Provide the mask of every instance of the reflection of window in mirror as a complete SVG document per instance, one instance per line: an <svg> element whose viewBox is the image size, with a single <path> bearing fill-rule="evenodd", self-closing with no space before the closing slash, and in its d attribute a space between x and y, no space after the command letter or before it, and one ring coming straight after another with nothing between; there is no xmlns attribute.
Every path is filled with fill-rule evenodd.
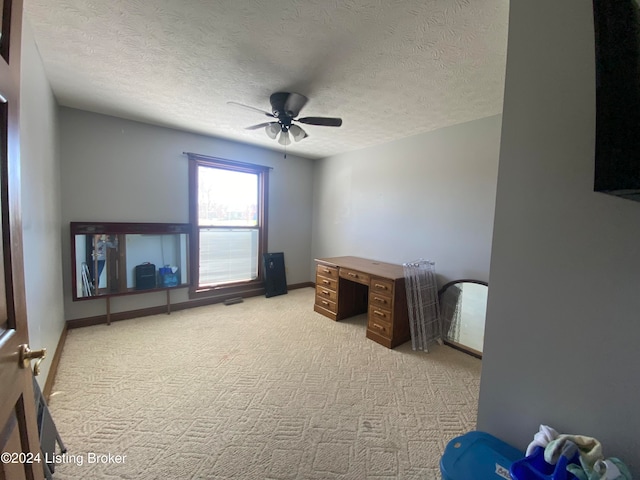
<svg viewBox="0 0 640 480"><path fill-rule="evenodd" d="M473 280L459 280L447 283L439 292L440 309L444 339L450 345L463 350L481 358L483 349L488 287L485 282Z"/></svg>
<svg viewBox="0 0 640 480"><path fill-rule="evenodd" d="M462 298L460 317L461 317L460 334L459 339L462 344L467 346L474 350L481 352L483 351L485 319L487 300L487 287L481 284L465 282Z"/></svg>

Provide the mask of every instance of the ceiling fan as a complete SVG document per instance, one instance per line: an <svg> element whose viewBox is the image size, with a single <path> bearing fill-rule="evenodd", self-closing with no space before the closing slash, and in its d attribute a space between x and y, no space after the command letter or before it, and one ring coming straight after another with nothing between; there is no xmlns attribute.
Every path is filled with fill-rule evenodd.
<svg viewBox="0 0 640 480"><path fill-rule="evenodd" d="M247 130L254 130L264 128L266 133L270 138L274 139L278 138L278 142L283 145L290 145L292 136L295 141L299 141L309 136L301 127L293 122L297 122L310 125L329 126L338 127L342 125L342 118L320 117L307 117L297 118L301 110L309 99L303 95L297 93L281 92L277 92L270 95L271 113L254 107L231 101L227 103L256 111L274 119L275 120L246 127Z"/></svg>

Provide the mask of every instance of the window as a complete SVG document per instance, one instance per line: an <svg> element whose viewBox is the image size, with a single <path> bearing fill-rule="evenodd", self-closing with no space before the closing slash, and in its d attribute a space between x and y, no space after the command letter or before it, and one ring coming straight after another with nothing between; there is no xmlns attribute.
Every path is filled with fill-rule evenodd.
<svg viewBox="0 0 640 480"><path fill-rule="evenodd" d="M191 239L191 253L195 292L209 292L213 290L219 293L221 289L240 291L249 287L262 286L261 257L266 250L266 208L268 168L261 166L193 154L188 154L190 162L190 220L194 233Z"/></svg>

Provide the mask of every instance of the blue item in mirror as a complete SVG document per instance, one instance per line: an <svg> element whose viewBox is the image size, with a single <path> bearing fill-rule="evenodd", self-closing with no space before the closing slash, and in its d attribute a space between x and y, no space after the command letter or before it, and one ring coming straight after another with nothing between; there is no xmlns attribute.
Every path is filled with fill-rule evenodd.
<svg viewBox="0 0 640 480"><path fill-rule="evenodd" d="M159 268L159 285L162 287L173 287L178 285L178 279L177 268L175 272L174 269L168 265Z"/></svg>

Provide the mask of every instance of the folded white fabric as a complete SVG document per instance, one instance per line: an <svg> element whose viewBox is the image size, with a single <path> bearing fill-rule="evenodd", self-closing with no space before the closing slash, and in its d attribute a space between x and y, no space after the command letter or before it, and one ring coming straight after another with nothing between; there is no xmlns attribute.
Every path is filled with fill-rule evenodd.
<svg viewBox="0 0 640 480"><path fill-rule="evenodd" d="M530 456L534 451L536 447L540 447L544 448L552 441L556 439L559 435L557 431L551 427L544 425L540 425L539 430L534 436L534 438L527 448L526 452L526 456Z"/></svg>

